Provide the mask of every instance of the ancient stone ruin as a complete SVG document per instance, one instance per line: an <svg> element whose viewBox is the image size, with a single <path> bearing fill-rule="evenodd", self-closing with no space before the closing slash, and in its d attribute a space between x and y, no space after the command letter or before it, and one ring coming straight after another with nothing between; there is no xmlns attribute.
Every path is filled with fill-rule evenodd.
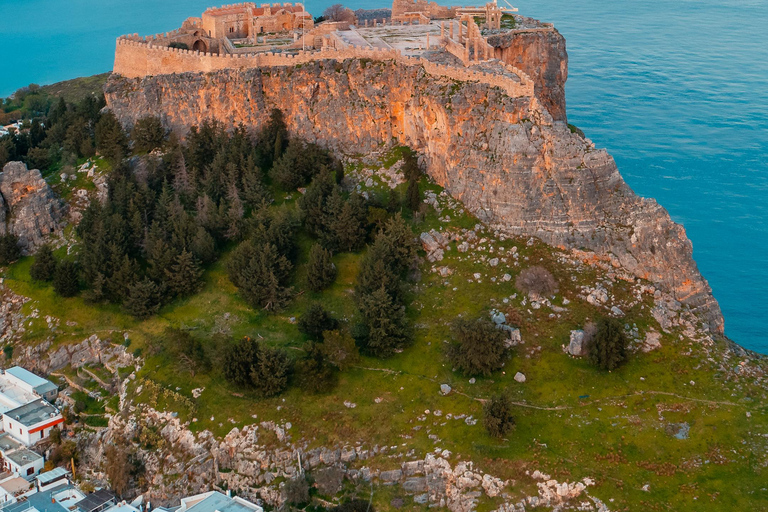
<svg viewBox="0 0 768 512"><path fill-rule="evenodd" d="M692 247L684 232L655 201L637 197L622 179L612 158L566 124L564 85L567 78L567 56L564 39L552 25L502 10L495 5L442 9L421 1L397 0L391 18L360 24L321 23L309 30L294 31L292 40L280 45L230 49L223 37L217 53L167 47L167 35L141 38L136 35L118 39L114 72L105 89L108 105L127 128L146 115L158 115L165 126L183 136L190 127L212 118L257 129L266 122L272 108L281 108L291 134L343 153L370 152L387 144L407 145L417 151L430 177L484 222L501 232L536 237L554 246L578 250L585 260L610 267L620 267L659 286L701 316L707 328L723 333L721 310L692 258Z"/></svg>

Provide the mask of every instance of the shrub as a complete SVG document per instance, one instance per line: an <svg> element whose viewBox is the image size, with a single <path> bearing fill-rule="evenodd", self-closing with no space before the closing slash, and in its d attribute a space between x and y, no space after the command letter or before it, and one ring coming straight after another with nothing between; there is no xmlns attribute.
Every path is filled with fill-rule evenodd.
<svg viewBox="0 0 768 512"><path fill-rule="evenodd" d="M335 279L337 274L337 269L332 260L332 253L318 244L312 246L309 255L309 261L307 267L307 281L308 287L311 291L318 292L331 285Z"/></svg>
<svg viewBox="0 0 768 512"><path fill-rule="evenodd" d="M30 275L34 281L50 281L53 279L56 269L56 260L49 244L45 244L38 249L35 255L33 263L30 268Z"/></svg>
<svg viewBox="0 0 768 512"><path fill-rule="evenodd" d="M296 370L300 386L305 390L314 393L322 393L330 391L335 387L337 380L336 369L330 365L320 348L320 344L310 342L306 350L307 355L298 362Z"/></svg>
<svg viewBox="0 0 768 512"><path fill-rule="evenodd" d="M188 45L186 43L180 42L172 42L169 44L169 48L183 49L185 50L189 49Z"/></svg>
<svg viewBox="0 0 768 512"><path fill-rule="evenodd" d="M512 409L513 405L511 399L506 395L502 394L493 397L485 403L484 410L483 423L488 433L494 437L502 437L508 433L515 424L514 418L512 414Z"/></svg>
<svg viewBox="0 0 768 512"><path fill-rule="evenodd" d="M370 501L361 499L355 498L340 505L331 509L334 512L376 512Z"/></svg>
<svg viewBox="0 0 768 512"><path fill-rule="evenodd" d="M300 317L298 321L298 329L303 333L307 335L309 339L317 341L322 341L323 337L322 332L335 329L338 325L338 321L332 317L330 315L319 302L313 302Z"/></svg>
<svg viewBox="0 0 768 512"><path fill-rule="evenodd" d="M284 350L263 347L255 340L249 337L245 337L236 342L227 344L223 349L222 364L223 372L226 379L237 386L253 389L263 396L273 396L283 391L287 386L291 370L291 362Z"/></svg>
<svg viewBox="0 0 768 512"><path fill-rule="evenodd" d="M359 360L359 353L353 337L345 331L334 330L323 332L323 342L320 346L321 351L330 364L334 365L342 371L347 369Z"/></svg>
<svg viewBox="0 0 768 512"><path fill-rule="evenodd" d="M79 283L77 266L74 262L67 260L62 260L56 265L56 269L53 278L53 288L56 293L63 297L71 297L76 295L79 291Z"/></svg>
<svg viewBox="0 0 768 512"><path fill-rule="evenodd" d="M627 350L628 340L621 323L618 319L607 317L599 320L593 337L587 344L587 353L589 361L594 365L603 370L612 370L617 368L627 360Z"/></svg>
<svg viewBox="0 0 768 512"><path fill-rule="evenodd" d="M292 505L299 505L306 504L309 500L309 485L303 474L285 482L282 489L282 496L285 502Z"/></svg>
<svg viewBox="0 0 768 512"><path fill-rule="evenodd" d="M489 376L493 372L500 369L504 364L508 355L508 350L505 344L507 336L504 330L497 329L492 322L482 318L474 319L459 318L454 323L452 330L456 343L449 348L448 355L453 365L466 376L477 375Z"/></svg>
<svg viewBox="0 0 768 512"><path fill-rule="evenodd" d="M0 236L0 266L5 266L17 260L21 255L19 244L18 246L19 239L17 235L8 232L7 234Z"/></svg>
<svg viewBox="0 0 768 512"><path fill-rule="evenodd" d="M518 289L530 295L536 295L544 297L553 295L557 290L557 284L551 273L546 269L540 266L533 266L525 269L517 276L515 284Z"/></svg>
<svg viewBox="0 0 768 512"><path fill-rule="evenodd" d="M329 467L317 470L314 474L315 485L320 493L327 496L335 496L342 488L345 471L338 467L331 466Z"/></svg>

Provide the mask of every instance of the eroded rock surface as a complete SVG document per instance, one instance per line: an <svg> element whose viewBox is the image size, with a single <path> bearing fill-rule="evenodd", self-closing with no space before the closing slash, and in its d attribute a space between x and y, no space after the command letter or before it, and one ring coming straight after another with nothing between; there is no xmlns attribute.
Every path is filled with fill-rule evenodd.
<svg viewBox="0 0 768 512"><path fill-rule="evenodd" d="M298 66L167 75L130 80L113 74L105 89L108 105L126 127L146 115L159 115L166 126L181 133L211 116L231 126L241 123L256 129L265 124L272 108L282 108L291 133L342 152L360 154L394 142L417 149L430 176L486 223L498 230L517 235L533 235L556 247L588 249L588 258L605 261L654 282L700 314L713 331L723 333L723 319L718 305L692 258L692 247L683 228L673 222L666 211L653 200L637 197L623 180L612 157L554 119L544 104L534 97L511 98L497 88L478 83L453 81L428 75L421 66L350 59L338 62L329 58Z"/></svg>
<svg viewBox="0 0 768 512"><path fill-rule="evenodd" d="M35 169L29 170L23 162L12 161L6 164L0 174L0 234L10 232L19 236L19 244L23 253L28 254L44 243L46 236L61 231L65 208L63 204L43 178L39 170Z"/></svg>

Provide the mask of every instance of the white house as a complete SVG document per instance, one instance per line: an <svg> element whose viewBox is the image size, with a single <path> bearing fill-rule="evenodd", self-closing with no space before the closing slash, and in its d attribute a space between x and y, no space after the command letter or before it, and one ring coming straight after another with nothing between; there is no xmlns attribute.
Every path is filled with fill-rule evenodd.
<svg viewBox="0 0 768 512"><path fill-rule="evenodd" d="M7 381L16 386L28 392L43 398L50 402L54 401L58 394L58 388L54 383L35 374L19 366L15 366L4 371L4 376Z"/></svg>
<svg viewBox="0 0 768 512"><path fill-rule="evenodd" d="M8 411L3 414L2 423L4 430L16 439L28 446L50 436L51 429L64 422L61 412L54 406L43 399L38 400Z"/></svg>
<svg viewBox="0 0 768 512"><path fill-rule="evenodd" d="M44 457L37 453L28 449L21 449L10 453L3 459L10 471L17 474L26 479L36 475L44 468Z"/></svg>
<svg viewBox="0 0 768 512"><path fill-rule="evenodd" d="M6 432L0 433L0 470L6 472L10 472L27 479L39 473L42 469L44 465L44 458L40 455L30 450L21 442L15 439Z"/></svg>
<svg viewBox="0 0 768 512"><path fill-rule="evenodd" d="M64 485L68 485L70 482L69 478L70 472L66 469L61 467L57 467L53 469L37 475L36 480L38 491L46 491ZM75 489L67 489L67 491L63 491L54 497L58 503L64 504L65 502L73 504L85 498L84 495Z"/></svg>
<svg viewBox="0 0 768 512"><path fill-rule="evenodd" d="M239 497L232 497L221 493L217 491L211 491L204 493L184 498L181 499L181 506L173 509L165 509L158 507L153 510L157 511L192 512L263 512L262 507Z"/></svg>

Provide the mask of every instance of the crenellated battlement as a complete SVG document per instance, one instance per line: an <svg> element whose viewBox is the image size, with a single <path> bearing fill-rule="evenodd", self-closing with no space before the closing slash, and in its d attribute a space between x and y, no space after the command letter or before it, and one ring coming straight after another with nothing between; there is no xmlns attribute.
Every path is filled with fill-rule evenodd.
<svg viewBox="0 0 768 512"><path fill-rule="evenodd" d="M266 52L260 53L222 55L206 52L153 45L156 35L147 39L132 35L118 38L116 44L115 73L131 78L141 78L147 76L191 72L209 72L227 69L238 69L295 66L315 61L328 60L366 59L378 61L393 61L404 66L421 66L430 75L460 81L482 83L499 88L511 97L534 96L534 82L524 73L518 69L500 62L496 63L499 68L498 74L475 70L470 67L461 67L435 63L421 57L405 55L397 49L350 46L340 49L325 47L319 50L299 51L295 54Z"/></svg>

